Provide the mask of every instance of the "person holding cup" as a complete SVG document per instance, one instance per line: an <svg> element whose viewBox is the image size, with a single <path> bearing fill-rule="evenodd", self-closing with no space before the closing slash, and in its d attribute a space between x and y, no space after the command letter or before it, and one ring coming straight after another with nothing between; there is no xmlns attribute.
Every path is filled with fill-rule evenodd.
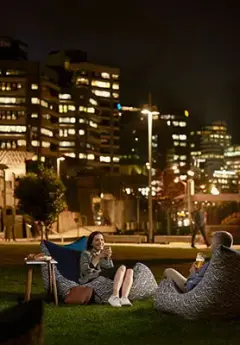
<svg viewBox="0 0 240 345"><path fill-rule="evenodd" d="M112 296L108 299L109 304L114 307L130 306L132 305L128 297L133 283L133 270L123 265L119 267L114 267L112 259L112 251L111 247L106 247L104 242L104 238L102 232L97 231L90 234L88 238L87 245L87 249L82 253L80 261L80 277L79 282L81 285L86 284L100 276L113 280L113 292ZM120 290L121 292L121 298L120 295Z"/></svg>
<svg viewBox="0 0 240 345"><path fill-rule="evenodd" d="M192 265L189 271L190 274L188 278L185 277L180 273L174 269L170 268L165 269L163 276L168 279L173 280L178 287L181 292L189 292L198 285L203 278L207 269L209 265L210 261L205 261L205 257L204 253L198 253L195 261ZM213 252L221 245L231 248L233 242L233 238L231 234L227 232L223 231L219 231L214 234L212 239L211 250Z"/></svg>

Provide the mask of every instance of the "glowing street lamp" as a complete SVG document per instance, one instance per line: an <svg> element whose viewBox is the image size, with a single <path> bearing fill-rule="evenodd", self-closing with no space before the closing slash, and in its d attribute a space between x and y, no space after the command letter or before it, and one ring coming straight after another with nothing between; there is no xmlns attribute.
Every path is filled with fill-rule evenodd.
<svg viewBox="0 0 240 345"><path fill-rule="evenodd" d="M151 101L151 95L149 95L149 104L145 106L141 112L143 115L147 115L148 117L148 161L149 165L148 174L148 186L149 190L148 197L148 208L149 228L149 242L153 242L153 227L152 196L152 126L153 116L155 115L159 115L159 112L158 112L156 107L152 106Z"/></svg>

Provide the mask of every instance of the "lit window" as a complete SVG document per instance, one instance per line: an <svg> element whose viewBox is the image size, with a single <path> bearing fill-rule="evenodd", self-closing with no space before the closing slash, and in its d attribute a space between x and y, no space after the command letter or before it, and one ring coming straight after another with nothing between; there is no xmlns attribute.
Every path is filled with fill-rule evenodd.
<svg viewBox="0 0 240 345"><path fill-rule="evenodd" d="M43 162L45 162L45 157L41 157L40 160Z"/></svg>
<svg viewBox="0 0 240 345"><path fill-rule="evenodd" d="M38 118L38 114L36 113L32 113L31 116L31 118Z"/></svg>
<svg viewBox="0 0 240 345"><path fill-rule="evenodd" d="M181 157L180 155L180 160L186 160L187 158L187 156L183 155Z"/></svg>
<svg viewBox="0 0 240 345"><path fill-rule="evenodd" d="M92 80L91 85L96 87L105 88L110 88L111 85L110 82L99 81L97 80Z"/></svg>
<svg viewBox="0 0 240 345"><path fill-rule="evenodd" d="M106 98L111 96L109 95L111 95L109 91L94 90L91 91L97 96L100 97L104 97Z"/></svg>
<svg viewBox="0 0 240 345"><path fill-rule="evenodd" d="M77 84L88 85L89 84L89 80L86 78L80 77L82 78L77 78L77 80L76 84L79 85Z"/></svg>
<svg viewBox="0 0 240 345"><path fill-rule="evenodd" d="M135 141L139 141L139 140L136 136Z"/></svg>
<svg viewBox="0 0 240 345"><path fill-rule="evenodd" d="M119 162L120 158L119 160L119 157L113 157L113 162Z"/></svg>
<svg viewBox="0 0 240 345"><path fill-rule="evenodd" d="M84 135L85 133L85 131L81 129L79 131L79 135Z"/></svg>
<svg viewBox="0 0 240 345"><path fill-rule="evenodd" d="M88 154L87 157L88 160L94 160L95 159L95 155L93 154Z"/></svg>
<svg viewBox="0 0 240 345"><path fill-rule="evenodd" d="M31 99L31 103L34 104L40 104L40 102L39 98L34 98L36 97L32 98Z"/></svg>
<svg viewBox="0 0 240 345"><path fill-rule="evenodd" d="M18 146L26 146L26 140L18 140L17 142Z"/></svg>
<svg viewBox="0 0 240 345"><path fill-rule="evenodd" d="M109 156L100 156L100 162L104 162L107 163L111 162L111 157Z"/></svg>
<svg viewBox="0 0 240 345"><path fill-rule="evenodd" d="M42 141L42 147L47 148L49 148L50 147L50 143L45 141Z"/></svg>
<svg viewBox="0 0 240 345"><path fill-rule="evenodd" d="M22 133L26 132L26 126L16 125L0 125L0 132L4 132L9 133L13 132Z"/></svg>
<svg viewBox="0 0 240 345"><path fill-rule="evenodd" d="M119 84L115 83L112 85L113 90L114 89L115 90L119 90Z"/></svg>
<svg viewBox="0 0 240 345"><path fill-rule="evenodd" d="M180 179L183 180L187 180L187 175L180 175Z"/></svg>
<svg viewBox="0 0 240 345"><path fill-rule="evenodd" d="M171 126L171 121L167 121L167 125L170 126Z"/></svg>
<svg viewBox="0 0 240 345"><path fill-rule="evenodd" d="M179 139L182 140L186 140L187 138L188 137L184 134L180 134L182 135L179 135Z"/></svg>
<svg viewBox="0 0 240 345"><path fill-rule="evenodd" d="M179 122L177 121L173 121L173 126L175 126L175 127L179 126Z"/></svg>
<svg viewBox="0 0 240 345"><path fill-rule="evenodd" d="M75 123L76 122L76 118L74 117L60 117L59 119L59 123Z"/></svg>
<svg viewBox="0 0 240 345"><path fill-rule="evenodd" d="M31 89L34 90L38 90L38 88L39 88L37 84L31 84Z"/></svg>
<svg viewBox="0 0 240 345"><path fill-rule="evenodd" d="M192 148L196 147L195 146L195 144L193 143L189 146Z"/></svg>
<svg viewBox="0 0 240 345"><path fill-rule="evenodd" d="M179 142L174 142L174 146L179 146Z"/></svg>
<svg viewBox="0 0 240 345"><path fill-rule="evenodd" d="M70 153L66 153L63 155L73 158L77 157L76 156L76 154L71 152Z"/></svg>
<svg viewBox="0 0 240 345"><path fill-rule="evenodd" d="M117 74L112 74L112 78L114 79L118 79L119 77L119 75Z"/></svg>
<svg viewBox="0 0 240 345"><path fill-rule="evenodd" d="M92 98L89 99L90 104L95 105L97 105L97 101Z"/></svg>
<svg viewBox="0 0 240 345"><path fill-rule="evenodd" d="M87 112L87 107L81 106L79 106L79 111L82 112Z"/></svg>
<svg viewBox="0 0 240 345"><path fill-rule="evenodd" d="M75 129L68 129L69 136L70 135L75 135Z"/></svg>
<svg viewBox="0 0 240 345"><path fill-rule="evenodd" d="M38 156L36 155L35 154L32 158L32 161L37 161L38 160Z"/></svg>
<svg viewBox="0 0 240 345"><path fill-rule="evenodd" d="M75 146L75 142L71 141L62 141L58 144L62 147L71 147Z"/></svg>
<svg viewBox="0 0 240 345"><path fill-rule="evenodd" d="M88 113L95 113L95 109L92 107L88 107L87 110Z"/></svg>
<svg viewBox="0 0 240 345"><path fill-rule="evenodd" d="M101 75L102 78L106 79L110 79L110 74L105 72L102 72Z"/></svg>
<svg viewBox="0 0 240 345"><path fill-rule="evenodd" d="M41 128L41 133L44 135L52 137L53 136L53 132L50 130L45 128Z"/></svg>
<svg viewBox="0 0 240 345"><path fill-rule="evenodd" d="M96 128L98 127L97 123L96 123L92 121L90 121L89 124L91 127Z"/></svg>
<svg viewBox="0 0 240 345"><path fill-rule="evenodd" d="M115 98L119 98L119 93L114 93L111 95Z"/></svg>
<svg viewBox="0 0 240 345"><path fill-rule="evenodd" d="M70 100L71 99L71 95L69 94L59 94L59 99L66 100Z"/></svg>
<svg viewBox="0 0 240 345"><path fill-rule="evenodd" d="M180 145L182 147L186 147L187 145L187 143L185 142L181 142Z"/></svg>
<svg viewBox="0 0 240 345"><path fill-rule="evenodd" d="M9 97L0 97L0 103L9 104L20 104L25 102L25 98L21 98Z"/></svg>
<svg viewBox="0 0 240 345"><path fill-rule="evenodd" d="M40 146L39 141L35 140L33 140L32 142L31 140L31 145L34 147L39 147Z"/></svg>
<svg viewBox="0 0 240 345"><path fill-rule="evenodd" d="M86 158L86 154L82 153L79 153L79 158L81 159L85 159Z"/></svg>
<svg viewBox="0 0 240 345"><path fill-rule="evenodd" d="M44 100L41 100L40 104L41 102L41 106L48 108L46 107L48 107L48 103Z"/></svg>
<svg viewBox="0 0 240 345"><path fill-rule="evenodd" d="M71 111L75 111L76 109L77 108L73 105L68 105L68 110Z"/></svg>
<svg viewBox="0 0 240 345"><path fill-rule="evenodd" d="M81 118L79 118L79 123L85 123L86 122L85 119Z"/></svg>

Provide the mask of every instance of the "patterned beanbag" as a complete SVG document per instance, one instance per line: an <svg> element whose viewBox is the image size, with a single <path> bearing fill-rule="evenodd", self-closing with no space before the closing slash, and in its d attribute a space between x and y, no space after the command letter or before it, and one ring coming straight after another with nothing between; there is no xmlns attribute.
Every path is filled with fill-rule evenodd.
<svg viewBox="0 0 240 345"><path fill-rule="evenodd" d="M146 266L138 262L133 268L134 274L133 285L131 289L129 298L132 300L138 300L150 297L154 294L157 288L157 284L155 279L150 269ZM113 281L101 276L86 284L84 284L94 289L95 303L107 303L109 297L111 296L113 288ZM75 279L71 280L63 276L60 265L54 265L58 294L61 300L64 300L69 293L71 288L79 285ZM47 265L41 265L42 276L43 278L45 290L48 291L49 287L49 276L48 269ZM40 245L41 252L42 252L46 255L50 255L58 261L52 254L47 247L45 241L42 241ZM68 253L69 249L65 249ZM51 248L53 246L48 246Z"/></svg>
<svg viewBox="0 0 240 345"><path fill-rule="evenodd" d="M161 281L154 296L154 308L160 311L175 314L188 319L196 319L214 317L231 318L240 316L240 253L223 246L220 246L214 253L208 268L201 282L192 290L186 293L181 293L172 281L165 279Z"/></svg>

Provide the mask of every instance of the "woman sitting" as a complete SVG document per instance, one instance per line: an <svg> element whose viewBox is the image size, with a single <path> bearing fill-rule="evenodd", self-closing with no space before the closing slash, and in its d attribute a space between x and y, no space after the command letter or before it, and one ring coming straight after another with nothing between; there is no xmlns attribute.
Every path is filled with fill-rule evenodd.
<svg viewBox="0 0 240 345"><path fill-rule="evenodd" d="M111 257L112 255L112 251L110 247L104 247L104 238L101 232L96 231L90 234L87 244L87 250L82 253L80 261L80 275L79 284L86 284L100 276L113 280L113 293L108 301L111 306L115 307L128 306L132 305L128 298L133 282L133 269L127 269L126 266L122 265L119 267L114 267ZM120 296L120 289L121 291L121 299Z"/></svg>

